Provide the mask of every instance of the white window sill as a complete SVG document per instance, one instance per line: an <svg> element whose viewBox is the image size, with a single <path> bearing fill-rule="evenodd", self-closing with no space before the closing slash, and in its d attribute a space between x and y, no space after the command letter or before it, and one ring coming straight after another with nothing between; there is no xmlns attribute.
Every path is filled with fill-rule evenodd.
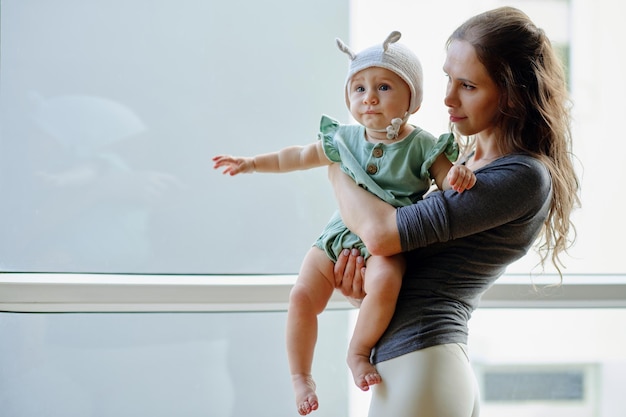
<svg viewBox="0 0 626 417"><path fill-rule="evenodd" d="M269 311L286 309L290 289L296 279L295 275L128 275L93 274L1 273L0 278L0 311L11 312L152 312L225 311ZM553 276L542 281L523 275L504 275L482 298L481 307L496 308L619 308L626 307L626 275L567 275L563 285L551 288L544 285L557 282ZM329 302L329 308L344 309L352 307L337 291Z"/></svg>

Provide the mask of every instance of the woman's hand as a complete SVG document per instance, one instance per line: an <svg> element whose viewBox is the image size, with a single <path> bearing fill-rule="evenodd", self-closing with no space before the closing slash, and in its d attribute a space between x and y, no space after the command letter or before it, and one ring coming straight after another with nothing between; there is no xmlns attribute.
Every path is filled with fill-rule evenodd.
<svg viewBox="0 0 626 417"><path fill-rule="evenodd" d="M335 288L340 290L343 295L347 298L350 303L356 307L359 307L363 298L365 297L364 284L365 267L364 260L358 249L344 249L339 256L334 266Z"/></svg>

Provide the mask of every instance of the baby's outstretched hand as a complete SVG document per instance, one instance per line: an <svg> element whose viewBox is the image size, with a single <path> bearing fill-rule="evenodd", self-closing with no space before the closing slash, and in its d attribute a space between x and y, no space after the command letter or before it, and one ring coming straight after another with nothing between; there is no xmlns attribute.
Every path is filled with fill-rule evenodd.
<svg viewBox="0 0 626 417"><path fill-rule="evenodd" d="M470 169L463 165L453 165L449 171L447 177L448 182L451 188L456 191L460 193L468 189L470 189L474 186L476 182L476 178L474 173Z"/></svg>
<svg viewBox="0 0 626 417"><path fill-rule="evenodd" d="M224 168L223 174L228 174L232 176L242 173L253 173L255 170L254 158L250 157L235 157L227 155L219 155L212 158L212 160L214 163L214 169Z"/></svg>

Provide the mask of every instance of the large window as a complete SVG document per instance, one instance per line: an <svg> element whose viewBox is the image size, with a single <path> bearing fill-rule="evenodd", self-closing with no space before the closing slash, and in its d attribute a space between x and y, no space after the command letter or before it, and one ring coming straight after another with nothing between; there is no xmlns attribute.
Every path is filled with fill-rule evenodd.
<svg viewBox="0 0 626 417"><path fill-rule="evenodd" d="M302 256L336 207L323 169L279 175L243 175L233 178L212 170L211 157L219 152L248 155L315 140L320 116L324 113L349 123L342 90L348 60L333 44L337 36L357 50L383 39L393 28L403 31L403 41L420 55L425 72L424 103L410 121L436 133L448 129L442 100L446 82L441 69L446 37L467 16L504 3L494 0L477 3L449 2L455 6L423 7L418 3L393 0L384 7L369 1L312 3L272 1L268 3L184 1L30 1L6 0L1 4L0 129L0 229L0 266L4 271L210 274L217 273L296 273ZM623 51L611 45L620 37L610 3L599 9L589 1L521 0L510 3L522 8L549 34L567 61L574 108L575 151L582 182L583 208L573 215L580 236L566 262L569 273L622 273L621 248L611 237L626 234L626 226L619 220L624 197L615 188L626 175L620 163L607 163L607 154L622 145L613 130L623 87L608 81L624 67ZM536 261L531 255L510 271L528 272Z"/></svg>

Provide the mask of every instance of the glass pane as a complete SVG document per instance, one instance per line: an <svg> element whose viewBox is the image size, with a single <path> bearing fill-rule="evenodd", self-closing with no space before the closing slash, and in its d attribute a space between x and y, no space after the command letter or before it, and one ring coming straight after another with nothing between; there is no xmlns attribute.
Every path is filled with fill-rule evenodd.
<svg viewBox="0 0 626 417"><path fill-rule="evenodd" d="M287 0L251 1L82 0L7 0L0 3L0 192L4 198L0 210L0 269L7 271L147 273L295 273L303 256L336 208L324 169L281 175L244 175L233 178L212 169L211 157L218 154L252 155L292 145L315 142L322 113L345 119L347 112L342 91L346 65L345 55L336 50L335 36L345 37L348 30L348 1L291 2ZM246 262L240 262L240 253L246 253Z"/></svg>
<svg viewBox="0 0 626 417"><path fill-rule="evenodd" d="M284 346L285 312L263 312L259 313L100 314L0 314L0 415L14 417L130 417L147 416L214 417L263 416L272 417L297 415ZM318 416L348 415L347 391L349 382L345 357L348 335L348 313L344 311L325 312L320 318L320 331L314 367L320 401Z"/></svg>
<svg viewBox="0 0 626 417"><path fill-rule="evenodd" d="M614 74L625 73L626 49L614 47L614 39L621 39L619 3L608 1L525 0L472 2L453 0L424 8L421 3L394 0L383 8L374 0L295 2L280 0L265 2L150 1L6 0L0 4L0 191L5 198L0 206L0 269L14 271L146 273L295 273L304 254L336 207L324 171L226 178L211 169L210 157L217 153L253 154L292 144L314 141L320 114L326 113L347 121L343 95L346 58L335 50L334 37L343 38L356 50L381 41L393 28L403 31L402 40L420 55L425 70L424 103L411 122L435 133L448 129L442 98L446 83L441 70L446 37L468 16L506 3L525 10L547 32L567 62L574 108L574 139L581 172L583 209L573 214L579 237L566 264L570 273L622 273L621 247L610 238L626 234L626 225L618 220L626 198L613 187L624 182L625 171L620 163L606 163L606 149L621 149L620 137L613 132L626 86L612 82ZM537 258L531 255L508 268L513 274L535 270ZM254 126L253 132L244 132L243 127ZM246 263L238 259L245 252Z"/></svg>
<svg viewBox="0 0 626 417"><path fill-rule="evenodd" d="M470 354L481 388L482 400L481 417L516 416L555 417L617 417L624 409L623 388L626 384L626 327L626 309L478 309L470 322Z"/></svg>
<svg viewBox="0 0 626 417"><path fill-rule="evenodd" d="M501 309L483 308L475 311L470 323L469 352L481 394L481 417L622 417L625 403L623 388L626 382L626 309ZM361 410L351 416L366 416L370 395L359 392L355 387L350 387L352 395L352 410Z"/></svg>
<svg viewBox="0 0 626 417"><path fill-rule="evenodd" d="M284 347L284 312L254 312L250 313L214 313L0 314L0 408L13 417L65 416L204 416L229 417L253 415L270 417L296 415ZM470 354L482 394L481 417L501 416L570 417L618 417L623 407L623 387L626 382L626 332L626 309L483 309L476 311L470 323ZM314 366L321 406L316 415L358 417L366 414L370 394L361 392L353 385L345 361L345 351L356 311L326 311L320 318L320 332ZM505 378L506 386L492 384L494 378Z"/></svg>

